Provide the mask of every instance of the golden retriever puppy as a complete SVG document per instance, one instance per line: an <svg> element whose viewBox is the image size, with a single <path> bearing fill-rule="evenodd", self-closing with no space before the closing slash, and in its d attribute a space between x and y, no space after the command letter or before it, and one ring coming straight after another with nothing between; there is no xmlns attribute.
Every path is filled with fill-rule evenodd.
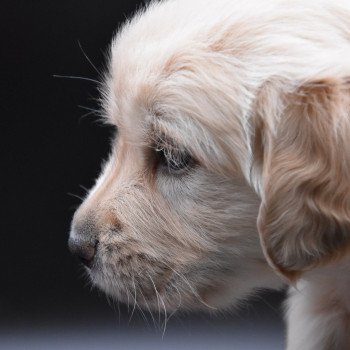
<svg viewBox="0 0 350 350"><path fill-rule="evenodd" d="M71 249L85 264L92 283L122 302L137 303L146 308L173 311L177 309L227 309L261 288L280 288L285 281L290 284L287 317L287 350L350 349L350 1L326 0L169 0L151 3L126 23L113 40L103 94L106 122L116 126L118 131L112 144L110 157L96 183L74 216L69 243Z"/></svg>

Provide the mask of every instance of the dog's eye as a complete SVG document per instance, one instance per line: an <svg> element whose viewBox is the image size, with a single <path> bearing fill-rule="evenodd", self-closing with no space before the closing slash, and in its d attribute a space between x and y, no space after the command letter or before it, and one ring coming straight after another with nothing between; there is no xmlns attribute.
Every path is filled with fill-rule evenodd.
<svg viewBox="0 0 350 350"><path fill-rule="evenodd" d="M156 153L158 166L165 170L169 173L174 174L181 174L187 171L193 164L193 160L191 156L185 151L180 151L178 150L174 151L170 151L165 148L155 148Z"/></svg>

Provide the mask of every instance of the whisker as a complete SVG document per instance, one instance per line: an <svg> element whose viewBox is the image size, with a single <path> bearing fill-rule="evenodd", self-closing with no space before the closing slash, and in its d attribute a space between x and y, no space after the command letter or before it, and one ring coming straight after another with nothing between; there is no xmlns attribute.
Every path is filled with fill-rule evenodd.
<svg viewBox="0 0 350 350"><path fill-rule="evenodd" d="M84 114L81 116L80 115L79 122L79 123L85 118L91 115L92 115L96 116L96 112L95 111L91 111L89 112L88 112Z"/></svg>
<svg viewBox="0 0 350 350"><path fill-rule="evenodd" d="M88 111L95 112L97 114L98 114L101 112L97 109L91 108L86 106L80 105L77 106L80 108Z"/></svg>
<svg viewBox="0 0 350 350"><path fill-rule="evenodd" d="M89 192L89 189L86 187L82 185L79 185L79 187L85 191L87 192L85 193Z"/></svg>
<svg viewBox="0 0 350 350"><path fill-rule="evenodd" d="M254 298L258 299L259 301L264 303L266 305L277 314L279 314L279 310L277 309L271 304L266 300L265 299L264 297L259 295L255 295Z"/></svg>
<svg viewBox="0 0 350 350"><path fill-rule="evenodd" d="M200 302L207 307L214 310L217 310L217 308L210 305L205 302L200 296L197 291L195 291L193 287L185 276L182 274L173 269L172 267L168 266L169 270L170 269L179 277L187 284L191 291L197 298L199 302Z"/></svg>
<svg viewBox="0 0 350 350"><path fill-rule="evenodd" d="M119 300L117 300L117 304L118 314L118 322L120 326L121 323L121 316L120 305Z"/></svg>
<svg viewBox="0 0 350 350"><path fill-rule="evenodd" d="M130 324L132 318L136 307L136 288L134 280L134 276L132 277L134 292L134 302L132 311L130 316L129 321L128 323Z"/></svg>
<svg viewBox="0 0 350 350"><path fill-rule="evenodd" d="M129 314L129 307L130 303L129 292L128 288L125 286L125 290L127 297L127 311Z"/></svg>
<svg viewBox="0 0 350 350"><path fill-rule="evenodd" d="M95 83L99 85L102 83L94 79L85 77L77 76L72 76L60 75L54 74L53 77L56 78L58 78L73 79L78 80L87 81Z"/></svg>
<svg viewBox="0 0 350 350"><path fill-rule="evenodd" d="M152 312L147 301L147 300L144 295L141 288L139 288L139 291L143 298L143 300L144 300L149 313L150 314L155 328L157 328L156 325L156 323Z"/></svg>
<svg viewBox="0 0 350 350"><path fill-rule="evenodd" d="M165 304L163 299L161 295L160 294L160 299L162 303L164 311L164 326L162 336L163 339L166 331L167 325L167 312Z"/></svg>
<svg viewBox="0 0 350 350"><path fill-rule="evenodd" d="M150 279L156 294L158 307L158 322L160 328L160 307L159 294L156 287L154 282L151 276L148 273L148 276Z"/></svg>
<svg viewBox="0 0 350 350"><path fill-rule="evenodd" d="M138 304L138 303L136 304L139 311L140 311L141 315L147 326L149 328L151 327L145 314L142 309Z"/></svg>
<svg viewBox="0 0 350 350"><path fill-rule="evenodd" d="M135 310L135 306L137 306L138 310L140 311L141 315L143 318L148 327L150 327L148 320L145 314L140 306L138 305L137 300L137 291L135 283L135 277L136 276L132 275L132 279L134 291L134 308L133 312ZM130 321L129 322L130 324Z"/></svg>
<svg viewBox="0 0 350 350"><path fill-rule="evenodd" d="M83 49L81 44L79 40L78 39L78 44L80 49L87 60L97 73L100 75L100 73L96 67L92 62L88 56Z"/></svg>
<svg viewBox="0 0 350 350"><path fill-rule="evenodd" d="M115 315L117 312L118 309L118 322L120 325L120 314L119 301L111 297L106 294L105 294L107 301L110 307L113 309ZM117 309L116 307L117 304Z"/></svg>
<svg viewBox="0 0 350 350"><path fill-rule="evenodd" d="M81 201L85 200L80 196L72 193L68 193L66 194L72 197L80 199Z"/></svg>
<svg viewBox="0 0 350 350"><path fill-rule="evenodd" d="M149 277L152 283L155 290L156 291L157 299L158 301L158 295L160 300L161 301L164 312L164 323L162 337L163 338L165 334L167 323L167 312L165 304L163 299L159 292L158 292L154 282L151 276L148 274ZM159 309L159 323L160 321L160 307Z"/></svg>
<svg viewBox="0 0 350 350"><path fill-rule="evenodd" d="M171 287L175 289L176 289L177 293L179 297L179 302L177 306L174 310L168 317L168 322L172 316L178 311L182 304L182 299L181 294L179 290L174 283L171 283Z"/></svg>
<svg viewBox="0 0 350 350"><path fill-rule="evenodd" d="M112 301L110 296L106 294L105 297L109 306L109 307L113 308Z"/></svg>
<svg viewBox="0 0 350 350"><path fill-rule="evenodd" d="M79 119L79 123L86 117L91 115L98 116L96 117L101 118L101 111L97 109L92 108L80 105L77 106L82 109L89 111L88 112L82 115Z"/></svg>

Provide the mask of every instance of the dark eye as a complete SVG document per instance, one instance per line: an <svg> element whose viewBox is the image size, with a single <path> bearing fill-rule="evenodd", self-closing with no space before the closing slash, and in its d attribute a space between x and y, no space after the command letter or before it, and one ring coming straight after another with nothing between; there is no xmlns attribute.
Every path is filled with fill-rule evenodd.
<svg viewBox="0 0 350 350"><path fill-rule="evenodd" d="M177 151L170 151L165 148L156 148L156 154L157 158L158 166L169 173L174 174L181 174L187 171L194 163L192 158L188 152L176 150Z"/></svg>

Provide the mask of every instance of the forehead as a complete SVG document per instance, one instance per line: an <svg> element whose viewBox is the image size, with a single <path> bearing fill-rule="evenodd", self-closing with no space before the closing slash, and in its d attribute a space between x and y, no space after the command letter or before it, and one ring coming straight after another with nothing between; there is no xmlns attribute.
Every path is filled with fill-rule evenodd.
<svg viewBox="0 0 350 350"><path fill-rule="evenodd" d="M161 5L152 6L145 12L134 17L131 22L125 25L113 41L111 46L109 66L109 75L106 81L106 113L109 120L120 128L130 129L144 127L150 124L154 118L163 115L177 114L169 112L169 106L175 107L180 105L178 98L179 88L183 85L179 76L183 76L191 70L191 65L195 64L195 58L190 53L194 35L191 30L172 25L174 12L169 9L170 3L165 3ZM188 26L191 21L186 21L183 26ZM166 14L172 18L166 19Z"/></svg>
<svg viewBox="0 0 350 350"><path fill-rule="evenodd" d="M241 142L243 130L238 119L234 117L242 114L237 111L236 100L232 101L232 97L239 95L232 91L228 94L224 94L220 87L220 77L215 64L212 70L208 68L208 62L195 58L199 56L187 52L183 54L164 54L160 57L149 57L144 64L118 46L114 50L110 64L110 74L106 81L106 112L108 120L118 127L121 136L129 143L138 144L144 142L149 146L158 136L168 138L178 145L186 148L203 163L207 162L211 158L212 166L220 162L222 167L229 167L237 168L237 161L235 157L243 158L245 150ZM233 145L236 151L234 156L226 151L231 148L229 144L232 140L236 140ZM206 79L212 72L216 73L216 80L209 83ZM227 124L227 116L232 116Z"/></svg>
<svg viewBox="0 0 350 350"><path fill-rule="evenodd" d="M226 71L223 67L229 69L226 61L222 63L223 56L210 50L210 42L219 38L221 34L211 30L216 23L204 22L207 27L200 31L192 26L192 18L182 19L184 26L174 25L174 11L165 11L171 17L164 21L164 16L153 9L136 18L123 28L112 43L110 55L109 71L104 92L105 100L105 114L109 121L118 127L120 134L132 143L139 143L144 140L149 141L154 134L167 136L195 153L203 152L198 157L204 160L210 154L222 163L237 163L227 154L232 145L228 143L233 142L235 156L241 159L245 156L245 147L242 142L245 130L241 123L242 110L248 103L248 96L241 97L247 91L238 84L232 84L232 81L239 81L240 70ZM207 48L205 33L209 30L210 34ZM164 2L162 6L170 6L170 2Z"/></svg>
<svg viewBox="0 0 350 350"><path fill-rule="evenodd" d="M146 64L141 64L135 57L129 60L127 52L120 52L117 48L112 56L110 64L110 73L105 82L104 96L105 112L108 122L117 126L120 132L129 138L131 142L135 142L154 134L170 135L174 138L179 137L179 130L183 131L189 128L189 124L193 124L190 114L182 109L180 101L181 97L178 93L181 84L171 79L171 69L168 62L173 61L173 57L155 60ZM184 88L182 94L186 93Z"/></svg>

